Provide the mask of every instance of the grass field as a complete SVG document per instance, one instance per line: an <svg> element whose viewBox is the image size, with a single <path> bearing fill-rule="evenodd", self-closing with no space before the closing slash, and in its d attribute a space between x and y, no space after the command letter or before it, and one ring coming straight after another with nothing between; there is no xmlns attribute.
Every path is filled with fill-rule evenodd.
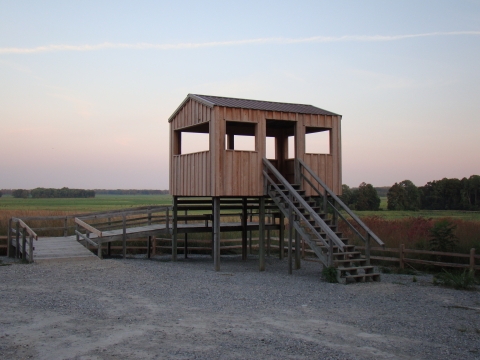
<svg viewBox="0 0 480 360"><path fill-rule="evenodd" d="M69 213L74 212L92 212L115 209L155 205L170 205L172 202L172 197L169 195L96 195L96 198L74 199L70 198L60 199L35 199L31 198L23 199L14 198L10 196L4 196L0 198L0 211L37 211L51 211L60 212L64 211Z"/></svg>

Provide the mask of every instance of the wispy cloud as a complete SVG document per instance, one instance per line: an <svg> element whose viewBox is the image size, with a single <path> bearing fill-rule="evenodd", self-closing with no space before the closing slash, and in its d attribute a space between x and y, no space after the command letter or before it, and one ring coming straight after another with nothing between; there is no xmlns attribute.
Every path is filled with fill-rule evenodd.
<svg viewBox="0 0 480 360"><path fill-rule="evenodd" d="M362 35L328 36L317 36L302 38L283 38L279 37L224 41L209 42L189 43L164 44L144 43L113 43L107 42L99 44L71 45L50 45L27 48L9 47L11 48L0 48L0 54L28 54L63 51L76 51L80 52L107 49L124 49L145 50L149 49L164 50L170 50L191 49L233 46L267 44L285 44L308 43L324 43L347 42L380 42L393 41L414 38L441 36L480 36L480 31L454 31L450 32L435 32L415 34L397 35Z"/></svg>

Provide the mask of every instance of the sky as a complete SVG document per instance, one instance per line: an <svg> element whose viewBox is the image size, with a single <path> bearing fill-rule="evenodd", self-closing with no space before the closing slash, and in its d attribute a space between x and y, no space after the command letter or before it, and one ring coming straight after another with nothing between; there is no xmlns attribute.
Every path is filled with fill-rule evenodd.
<svg viewBox="0 0 480 360"><path fill-rule="evenodd" d="M189 93L295 103L310 104L342 115L342 145L343 183L356 187L362 182L385 187L409 178L418 186L446 177L464 178L480 172L480 1L387 1L151 1L2 1L0 8L0 188L62 187L95 189L168 189L168 118Z"/></svg>

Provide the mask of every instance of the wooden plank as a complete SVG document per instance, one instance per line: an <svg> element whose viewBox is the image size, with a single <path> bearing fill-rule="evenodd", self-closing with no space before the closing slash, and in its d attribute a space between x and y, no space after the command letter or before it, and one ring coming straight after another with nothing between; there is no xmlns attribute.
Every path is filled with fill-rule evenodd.
<svg viewBox="0 0 480 360"><path fill-rule="evenodd" d="M220 197L213 197L213 222L212 227L213 225L214 259L214 267L215 271L220 271Z"/></svg>
<svg viewBox="0 0 480 360"><path fill-rule="evenodd" d="M75 218L75 223L87 230L93 233L99 237L102 237L102 232L86 223L83 221L77 218Z"/></svg>

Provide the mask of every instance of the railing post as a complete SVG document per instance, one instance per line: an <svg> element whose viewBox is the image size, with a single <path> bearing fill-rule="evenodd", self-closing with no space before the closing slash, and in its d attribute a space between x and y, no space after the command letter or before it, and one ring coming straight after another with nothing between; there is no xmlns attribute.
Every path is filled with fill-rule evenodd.
<svg viewBox="0 0 480 360"><path fill-rule="evenodd" d="M177 209L178 197L174 195L173 200L173 217L172 222L173 220L172 229L172 261L177 261L177 224ZM212 229L212 235L213 233L213 227Z"/></svg>
<svg viewBox="0 0 480 360"><path fill-rule="evenodd" d="M152 243L152 256L155 256L156 254L156 236L153 236Z"/></svg>
<svg viewBox="0 0 480 360"><path fill-rule="evenodd" d="M76 241L78 242L80 239L78 233L80 229L79 226L80 225L76 223Z"/></svg>
<svg viewBox="0 0 480 360"><path fill-rule="evenodd" d="M329 267L333 266L333 243L332 239L331 239L327 237L327 238L329 242L328 260L328 265Z"/></svg>
<svg viewBox="0 0 480 360"><path fill-rule="evenodd" d="M26 230L27 229L23 228L22 235L22 260L27 260L26 249Z"/></svg>
<svg viewBox="0 0 480 360"><path fill-rule="evenodd" d="M123 259L126 259L126 239L127 241L126 232L126 217L125 213L122 213L123 227Z"/></svg>
<svg viewBox="0 0 480 360"><path fill-rule="evenodd" d="M167 208L166 213L166 231L168 235L170 231L169 230L169 208Z"/></svg>
<svg viewBox="0 0 480 360"><path fill-rule="evenodd" d="M283 213L281 212L280 211L279 226L280 227L279 234L279 259L282 260L283 260L284 256L284 242L285 222L285 217Z"/></svg>
<svg viewBox="0 0 480 360"><path fill-rule="evenodd" d="M69 218L65 217L64 222L64 237L67 237L68 233L68 219Z"/></svg>
<svg viewBox="0 0 480 360"><path fill-rule="evenodd" d="M102 244L100 240L98 240L98 244L97 253L98 258L103 259L102 246Z"/></svg>
<svg viewBox="0 0 480 360"><path fill-rule="evenodd" d="M327 199L328 193L326 189L324 189L323 202L323 212L326 216L327 214Z"/></svg>
<svg viewBox="0 0 480 360"><path fill-rule="evenodd" d="M8 221L7 238L7 257L13 257L13 246L11 242L12 238L12 219L11 217Z"/></svg>
<svg viewBox="0 0 480 360"><path fill-rule="evenodd" d="M16 243L15 258L17 258L17 260L20 256L20 225L18 220L17 219L16 228Z"/></svg>
<svg viewBox="0 0 480 360"><path fill-rule="evenodd" d="M260 204L259 213L259 271L264 271L265 269L265 198L262 196L259 200Z"/></svg>
<svg viewBox="0 0 480 360"><path fill-rule="evenodd" d="M107 218L108 224L107 222L108 226L108 230L111 230L111 217L109 217Z"/></svg>
<svg viewBox="0 0 480 360"><path fill-rule="evenodd" d="M148 214L148 224L150 227L152 218L152 213L150 209L147 214Z"/></svg>
<svg viewBox="0 0 480 360"><path fill-rule="evenodd" d="M475 248L472 248L470 251L470 263L469 265L470 271L474 271L475 269Z"/></svg>
<svg viewBox="0 0 480 360"><path fill-rule="evenodd" d="M291 193L289 196L290 204L288 204L288 215L289 227L288 248L288 270L289 274L292 274L292 267L293 269L292 262L292 250L293 230L293 213L292 206L293 202Z"/></svg>
<svg viewBox="0 0 480 360"><path fill-rule="evenodd" d="M366 265L369 266L370 264L370 235L371 234L367 233L365 244L365 251Z"/></svg>
<svg viewBox="0 0 480 360"><path fill-rule="evenodd" d="M399 249L399 259L400 265L399 265L401 269L404 269L404 244L400 244Z"/></svg>
<svg viewBox="0 0 480 360"><path fill-rule="evenodd" d="M33 237L34 236L30 235L29 240L29 262L32 263L34 262L33 253Z"/></svg>
<svg viewBox="0 0 480 360"><path fill-rule="evenodd" d="M337 210L336 208L337 204L335 199L332 199L332 203L334 208L333 211L333 225L335 226L335 230L338 231L338 215Z"/></svg>

